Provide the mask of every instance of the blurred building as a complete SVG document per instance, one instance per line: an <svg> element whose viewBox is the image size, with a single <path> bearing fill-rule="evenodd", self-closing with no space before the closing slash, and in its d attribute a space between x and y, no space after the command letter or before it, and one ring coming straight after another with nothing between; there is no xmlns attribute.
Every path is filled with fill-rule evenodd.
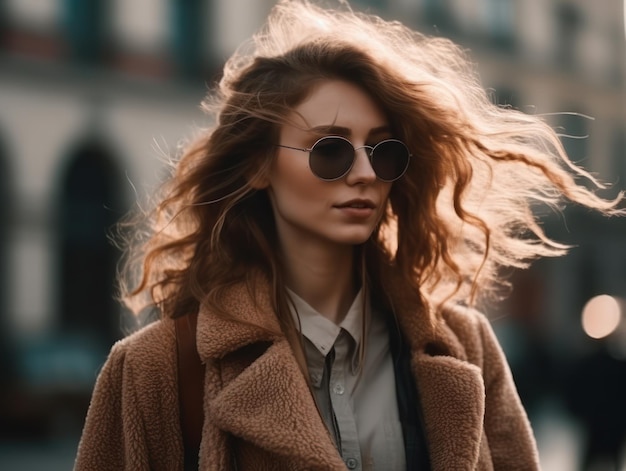
<svg viewBox="0 0 626 471"><path fill-rule="evenodd" d="M2 348L2 424L23 430L25 436L79 430L95 376L112 342L122 336L127 321L114 299L113 282L118 251L107 240L107 230L164 176L166 159L176 154L178 142L207 123L198 106L229 54L258 27L274 2L270 0L0 0L0 197L0 344ZM495 102L534 114L567 113L547 118L569 136L563 140L573 159L603 179L623 188L626 175L626 46L622 0L354 0L352 6L403 21L425 33L450 37L470 49ZM626 229L624 221L599 218L571 208L564 215L546 214L545 225L548 234L580 246L564 259L540 262L532 270L512 275L516 288L504 310L510 320L500 331L525 397L530 401L540 370L523 359L535 353L540 363L566 361L583 353L586 340L579 323L581 308L590 297L603 293L626 299Z"/></svg>

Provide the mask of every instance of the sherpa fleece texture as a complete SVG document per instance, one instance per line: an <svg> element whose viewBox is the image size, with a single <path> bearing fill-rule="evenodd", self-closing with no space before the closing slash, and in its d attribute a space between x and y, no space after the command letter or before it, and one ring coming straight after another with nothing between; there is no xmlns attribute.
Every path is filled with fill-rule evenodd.
<svg viewBox="0 0 626 471"><path fill-rule="evenodd" d="M205 417L200 455L200 470L346 470L345 466L326 429L288 343L282 335L263 286L254 295L244 286L236 286L224 297L229 310L236 320L226 320L202 306L199 312L197 338L199 355L206 366L204 407ZM412 353L412 371L419 391L432 467L434 471L473 470L539 470L537 449L529 423L521 404L502 351L486 318L481 314L466 308L447 308L437 325L432 326L424 312L415 309L416 301L397 296L394 306L400 325L407 337ZM75 470L182 471L183 450L179 420L175 334L173 320L165 319L148 326L114 345L97 381L76 458Z"/></svg>

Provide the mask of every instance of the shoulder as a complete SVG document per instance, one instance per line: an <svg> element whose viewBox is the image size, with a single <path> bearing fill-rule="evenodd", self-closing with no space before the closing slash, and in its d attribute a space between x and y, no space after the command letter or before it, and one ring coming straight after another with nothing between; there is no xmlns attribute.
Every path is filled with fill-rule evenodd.
<svg viewBox="0 0 626 471"><path fill-rule="evenodd" d="M163 462L176 459L179 447L170 437L176 437L179 432L178 420L176 370L176 348L173 321L163 320L154 322L114 344L96 382L79 447L75 469L144 469L148 460Z"/></svg>
<svg viewBox="0 0 626 471"><path fill-rule="evenodd" d="M501 348L493 330L490 321L484 313L473 308L460 305L446 305L441 312L442 331L446 332L445 336L453 338L458 348L462 353L461 355L473 363L481 365L485 361L494 356L498 357L502 355Z"/></svg>
<svg viewBox="0 0 626 471"><path fill-rule="evenodd" d="M109 367L116 369L133 370L133 375L140 376L147 376L158 371L162 375L168 370L174 370L176 362L176 344L174 322L169 319L155 321L115 343L111 349L107 363Z"/></svg>
<svg viewBox="0 0 626 471"><path fill-rule="evenodd" d="M488 320L484 313L475 309L466 306L449 304L443 307L441 314L443 323L450 329L460 338L482 337L485 329L490 329L490 325Z"/></svg>
<svg viewBox="0 0 626 471"><path fill-rule="evenodd" d="M158 356L163 354L164 347L168 346L173 347L175 342L175 337L174 322L170 319L163 319L151 323L147 325L118 341L113 347L112 351L119 351L130 356Z"/></svg>

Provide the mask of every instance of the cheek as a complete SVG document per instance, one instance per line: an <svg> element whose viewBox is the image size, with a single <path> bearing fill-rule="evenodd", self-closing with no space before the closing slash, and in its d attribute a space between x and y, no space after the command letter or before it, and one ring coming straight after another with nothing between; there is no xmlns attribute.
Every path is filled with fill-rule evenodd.
<svg viewBox="0 0 626 471"><path fill-rule="evenodd" d="M381 199L386 203L383 206L386 208L386 204L388 202L393 183L381 182L382 186L380 190L382 197Z"/></svg>
<svg viewBox="0 0 626 471"><path fill-rule="evenodd" d="M387 201L392 188L393 182L389 183L390 182L382 182L383 187L382 188L382 193L384 196L385 201Z"/></svg>
<svg viewBox="0 0 626 471"><path fill-rule="evenodd" d="M384 185L386 185L381 191L381 201L383 202L380 209L380 213L378 218L378 222L379 222L383 219L388 207L390 190L391 190L391 183L387 183Z"/></svg>
<svg viewBox="0 0 626 471"><path fill-rule="evenodd" d="M276 160L270 172L269 181L270 190L279 205L294 203L302 200L312 202L317 196L318 200L323 193L324 195L322 186L323 182L313 175L308 166L308 161L304 158L298 158L298 156L279 156Z"/></svg>

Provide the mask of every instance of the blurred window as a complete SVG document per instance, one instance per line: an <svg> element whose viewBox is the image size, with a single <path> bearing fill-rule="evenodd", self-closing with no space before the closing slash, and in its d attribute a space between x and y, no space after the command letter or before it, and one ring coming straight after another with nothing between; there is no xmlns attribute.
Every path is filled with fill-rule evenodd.
<svg viewBox="0 0 626 471"><path fill-rule="evenodd" d="M202 71L205 53L203 35L203 26L206 22L207 15L204 9L205 6L201 0L194 0L180 1L172 0L170 5L173 13L171 16L173 21L172 28L173 56L179 73L187 77L192 77L200 75Z"/></svg>
<svg viewBox="0 0 626 471"><path fill-rule="evenodd" d="M99 62L102 58L107 15L105 10L106 4L106 0L64 0L65 5L64 16L64 30L69 47L70 56L76 61L89 64Z"/></svg>
<svg viewBox="0 0 626 471"><path fill-rule="evenodd" d="M563 67L568 68L573 68L576 64L576 58L579 38L583 25L583 15L577 6L569 3L560 3L556 9L558 39L557 58Z"/></svg>
<svg viewBox="0 0 626 471"><path fill-rule="evenodd" d="M482 7L486 18L486 24L488 39L491 45L503 49L509 49L515 46L515 34L514 9L513 0L485 0Z"/></svg>
<svg viewBox="0 0 626 471"><path fill-rule="evenodd" d="M424 0L424 11L426 23L435 26L437 30L448 33L452 30L454 25L451 13L451 8L448 0Z"/></svg>
<svg viewBox="0 0 626 471"><path fill-rule="evenodd" d="M113 291L117 255L117 251L108 239L111 229L123 212L122 207L124 203L120 190L123 186L123 181L106 147L95 140L80 146L70 157L62 182L59 210L59 277L59 317L62 330L66 332L82 332L94 334L109 345L120 336L119 327L120 321Z"/></svg>

